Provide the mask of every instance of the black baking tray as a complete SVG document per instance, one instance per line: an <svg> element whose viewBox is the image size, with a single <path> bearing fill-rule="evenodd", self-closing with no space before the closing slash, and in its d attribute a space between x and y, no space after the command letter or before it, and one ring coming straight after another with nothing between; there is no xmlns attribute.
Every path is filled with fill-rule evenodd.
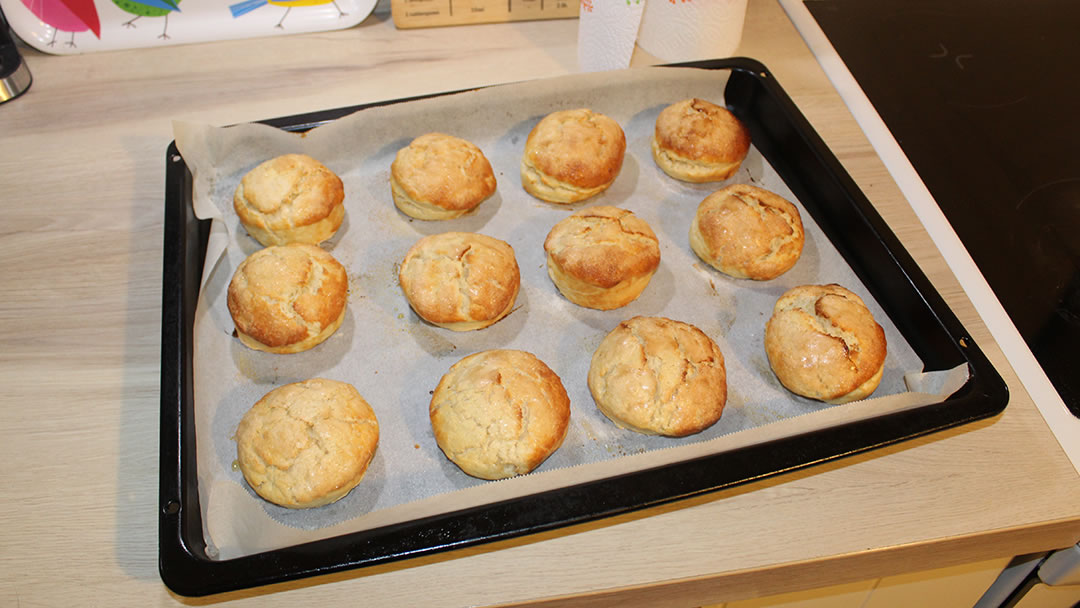
<svg viewBox="0 0 1080 608"><path fill-rule="evenodd" d="M947 370L966 363L971 373L966 385L943 402L647 470L468 509L229 560L214 560L207 556L198 497L193 392L193 321L210 223L195 218L192 206L192 177L174 143L167 150L163 282L159 528L159 572L166 585L178 595L200 596L379 564L549 530L690 497L916 437L1000 413L1008 402L1007 386L908 253L764 65L749 58L732 58L649 68L728 70L725 103L749 128L753 142L824 231L926 365L924 371ZM367 107L412 101L405 99L335 109L264 121L282 129L304 131Z"/></svg>

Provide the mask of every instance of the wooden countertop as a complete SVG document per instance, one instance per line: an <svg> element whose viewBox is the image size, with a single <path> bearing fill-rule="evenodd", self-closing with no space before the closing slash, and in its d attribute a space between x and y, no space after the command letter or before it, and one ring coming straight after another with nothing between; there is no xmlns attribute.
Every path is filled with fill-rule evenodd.
<svg viewBox="0 0 1080 608"><path fill-rule="evenodd" d="M694 606L1067 546L1080 540L1080 483L1070 464L903 197L780 7L772 0L751 0L740 53L767 65L908 248L1008 382L1013 401L998 417L875 451L658 508L544 534L352 572L199 599L175 597L160 581L157 570L158 401L165 152L174 118L228 124L425 93L576 72L575 20L397 31L385 2L360 26L336 32L71 56L52 56L22 49L35 81L27 95L0 107L0 197L4 220L0 232L3 395L0 399L0 461L5 464L0 502L0 605L12 606L231 604L252 606L362 604L373 606L477 606L536 603L546 606Z"/></svg>

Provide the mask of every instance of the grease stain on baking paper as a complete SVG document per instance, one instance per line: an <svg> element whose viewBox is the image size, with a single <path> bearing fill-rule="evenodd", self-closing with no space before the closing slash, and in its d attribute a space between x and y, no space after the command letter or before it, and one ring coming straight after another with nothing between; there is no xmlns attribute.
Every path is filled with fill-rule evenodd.
<svg viewBox="0 0 1080 608"><path fill-rule="evenodd" d="M642 447L629 450L615 440L604 438L610 433L597 432L595 428L591 425L589 420L583 417L578 417L575 421L588 440L600 445L609 455L616 458L633 454L642 453L648 450Z"/></svg>
<svg viewBox="0 0 1080 608"><path fill-rule="evenodd" d="M348 295L350 301L355 301L367 298L365 294L370 291L376 291L368 286L368 290L363 288L375 282L375 277L370 274L362 272L359 272L348 275L348 280L349 284Z"/></svg>
<svg viewBox="0 0 1080 608"><path fill-rule="evenodd" d="M257 377L257 371L255 363L249 355L246 350L234 350L234 356L233 358L237 373L239 378L243 379L248 378L253 378ZM232 337L238 340L235 330Z"/></svg>
<svg viewBox="0 0 1080 608"><path fill-rule="evenodd" d="M753 404L753 407L745 407L741 400L733 400L729 394L729 401L728 408L731 408L731 415L736 411L750 423L737 430L743 430L749 428L754 428L774 422L785 417L782 413L776 411L764 404L760 403ZM725 413L729 413L726 408Z"/></svg>
<svg viewBox="0 0 1080 608"><path fill-rule="evenodd" d="M598 437L593 429L586 419L582 419L578 421L584 433L588 439L595 442L598 441Z"/></svg>
<svg viewBox="0 0 1080 608"><path fill-rule="evenodd" d="M774 383L778 384L769 362L760 356L752 356L749 362L760 378L764 379L771 384Z"/></svg>
<svg viewBox="0 0 1080 608"><path fill-rule="evenodd" d="M621 445L617 444L613 445L605 445L605 448L612 457L619 458L634 455L646 453L648 449L640 446L632 449L628 449Z"/></svg>
<svg viewBox="0 0 1080 608"><path fill-rule="evenodd" d="M419 321L409 326L408 333L413 336L419 346L431 355L438 356L448 355L457 349L457 345L440 335Z"/></svg>

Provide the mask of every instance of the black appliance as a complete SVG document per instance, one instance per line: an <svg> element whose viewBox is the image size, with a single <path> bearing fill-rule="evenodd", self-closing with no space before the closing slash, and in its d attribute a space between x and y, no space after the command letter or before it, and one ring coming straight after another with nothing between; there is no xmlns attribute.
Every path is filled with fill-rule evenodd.
<svg viewBox="0 0 1080 608"><path fill-rule="evenodd" d="M0 11L0 103L16 98L28 89L32 81L31 75L17 48L14 38L11 33L2 11Z"/></svg>
<svg viewBox="0 0 1080 608"><path fill-rule="evenodd" d="M1080 65L1080 4L1069 0L1031 0L1021 3L998 0L805 0L805 5L901 147L1070 411L1080 418L1080 119L1080 83L1075 74Z"/></svg>

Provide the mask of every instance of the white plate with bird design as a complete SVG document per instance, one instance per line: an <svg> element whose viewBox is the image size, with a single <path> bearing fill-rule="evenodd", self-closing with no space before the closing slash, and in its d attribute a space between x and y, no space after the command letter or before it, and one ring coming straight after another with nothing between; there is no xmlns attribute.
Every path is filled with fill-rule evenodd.
<svg viewBox="0 0 1080 608"><path fill-rule="evenodd" d="M0 5L14 33L31 46L43 52L54 54L76 54L90 52L321 31L347 28L362 22L374 10L377 0L0 0Z"/></svg>

